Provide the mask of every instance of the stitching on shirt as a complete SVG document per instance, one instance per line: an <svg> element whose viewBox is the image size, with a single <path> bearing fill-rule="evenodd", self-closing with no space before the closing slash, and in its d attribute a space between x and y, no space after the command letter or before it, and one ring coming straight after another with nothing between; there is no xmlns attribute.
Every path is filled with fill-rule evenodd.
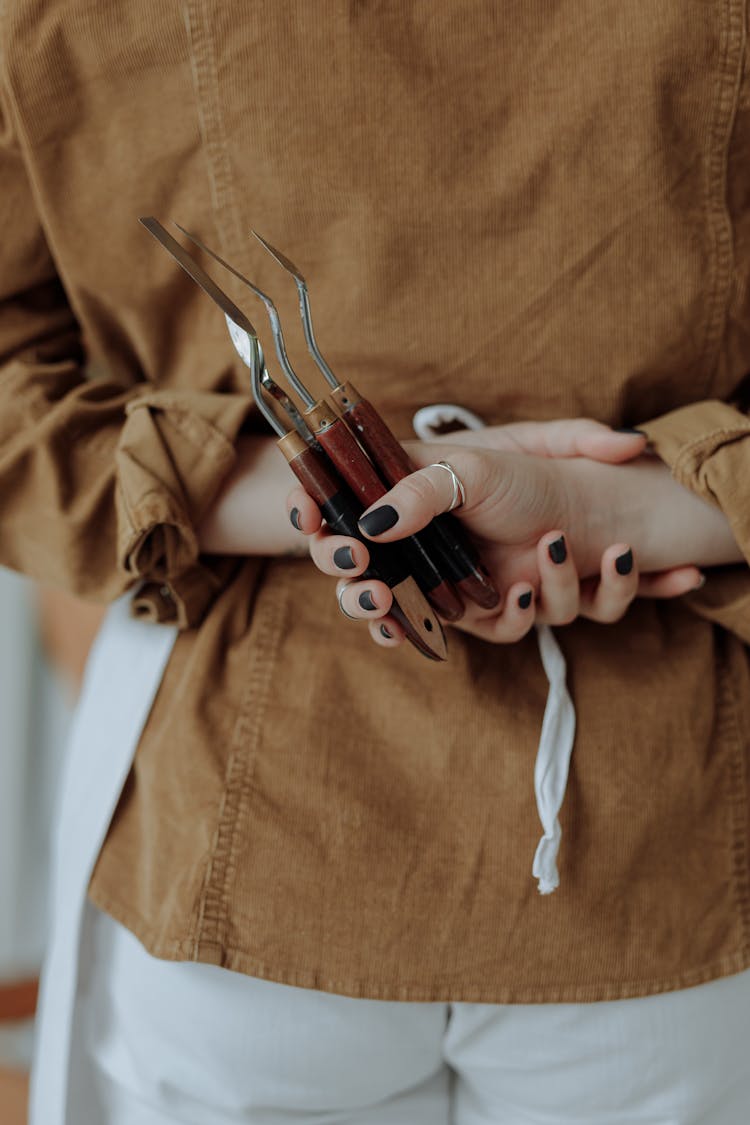
<svg viewBox="0 0 750 1125"><path fill-rule="evenodd" d="M228 757L223 791L198 906L194 914L191 942L194 958L206 943L215 940L227 923L229 887L236 859L236 836L240 828L240 811L249 782L248 775L254 762L253 750L259 738L270 684L270 671L281 634L281 618L286 606L286 585L275 576L276 587L264 612L257 611L250 629L254 639L245 693L242 699ZM231 163L228 158L226 132L222 113L214 44L205 0L186 0L184 11L202 144L205 153L215 223L223 254L241 263L244 257ZM234 282L227 280L230 293Z"/></svg>
<svg viewBox="0 0 750 1125"><path fill-rule="evenodd" d="M730 751L728 766L729 777L728 781L729 791L726 798L731 817L730 871L731 883L737 905L737 912L741 929L742 948L746 951L750 946L750 855L748 847L748 811L747 807L748 781L745 748L738 722L738 702L726 653L722 651L717 662L718 674L718 697L719 711L717 727Z"/></svg>
<svg viewBox="0 0 750 1125"><path fill-rule="evenodd" d="M127 522L129 529L121 528L118 535L118 546L122 549L131 541L134 535L140 535L151 530L161 522L166 522L167 518L174 515L174 510L167 500L166 494L155 489L149 491L139 496L137 505L132 505L120 479L117 479L117 494L121 502L121 511ZM139 518L135 518L137 510Z"/></svg>
<svg viewBox="0 0 750 1125"><path fill-rule="evenodd" d="M169 421L173 421L176 427L182 426L186 436L190 436L189 431L191 422L196 422L200 425L206 427L207 436L214 434L223 437L220 431L207 420L196 416L194 412L174 401L156 394L140 396L127 404L125 414L130 417L140 410L145 410L150 413L161 415ZM192 438L196 444L201 444L201 439Z"/></svg>
<svg viewBox="0 0 750 1125"><path fill-rule="evenodd" d="M157 396L141 396L127 404L126 414L131 417L139 408L157 412L196 448L202 453L206 453L206 442L214 443L233 453L235 447L222 431L209 420L198 415L192 410L169 398Z"/></svg>
<svg viewBox="0 0 750 1125"><path fill-rule="evenodd" d="M236 451L234 446L222 432L204 419L199 420L188 412L174 414L171 410L165 413L167 424L172 426L200 455L202 459L215 459L218 468L231 465L235 458Z"/></svg>
<svg viewBox="0 0 750 1125"><path fill-rule="evenodd" d="M283 632L283 620L287 610L289 583L283 570L274 570L269 581L259 577L258 596L248 640L249 664L246 686L231 739L222 795L199 903L195 913L191 956L200 961L206 945L217 942L224 948L231 890L236 875L238 842L243 828L242 809L247 803L257 758L257 749L263 730L276 656Z"/></svg>
<svg viewBox="0 0 750 1125"><path fill-rule="evenodd" d="M217 74L214 42L205 0L186 0L184 14L202 145L205 154L212 206L218 236L223 254L230 260L243 260L241 231L236 203L232 166L228 156L228 149ZM225 287L231 288L233 282L225 278ZM228 231L226 219L232 226Z"/></svg>
<svg viewBox="0 0 750 1125"><path fill-rule="evenodd" d="M381 979L362 977L337 978L324 975L315 970L273 963L269 965L248 953L246 949L205 943L200 948L200 963L216 965L257 978L284 985L309 988L357 998L388 1001L423 1002L452 1002L506 1004L556 1003L578 1003L639 997L684 989L750 969L750 950L728 953L684 972L660 977L630 978L614 984L596 979L579 985L569 984L550 991L549 987L462 988L457 999L454 981L438 977L427 987L423 982L401 981L392 987L384 986ZM149 954L158 958L177 961L197 961L194 947L184 939L165 937L160 929L151 925L142 915L96 885L89 891L89 897L94 904L136 935Z"/></svg>
<svg viewBox="0 0 750 1125"><path fill-rule="evenodd" d="M734 266L733 225L727 202L727 185L729 156L740 93L745 51L744 0L725 0L726 18L722 56L715 88L715 110L709 137L705 197L705 212L707 219L709 248L708 276L704 341L699 360L700 368L706 371L705 396L709 395L715 376L731 297Z"/></svg>
<svg viewBox="0 0 750 1125"><path fill-rule="evenodd" d="M118 491L123 507L123 511L129 522L133 533L139 534L150 531L160 524L174 524L181 528L185 527L186 522L172 494L156 487L139 495L135 504L131 503L126 490L122 487L122 482L118 480Z"/></svg>

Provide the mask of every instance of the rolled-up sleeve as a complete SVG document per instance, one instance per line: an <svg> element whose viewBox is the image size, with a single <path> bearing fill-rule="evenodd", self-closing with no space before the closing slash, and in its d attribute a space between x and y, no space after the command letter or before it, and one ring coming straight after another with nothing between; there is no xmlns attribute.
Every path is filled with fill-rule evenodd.
<svg viewBox="0 0 750 1125"><path fill-rule="evenodd" d="M739 548L750 564L750 418L730 404L716 400L706 400L679 408L638 426L648 435L651 448L670 468L675 479L685 487L721 509L727 518ZM750 644L750 568L743 564L710 569L704 589L687 596L686 601L697 613L734 632Z"/></svg>
<svg viewBox="0 0 750 1125"><path fill-rule="evenodd" d="M197 624L222 585L223 561L201 558L196 527L235 461L235 442L253 407L251 395L155 389L151 383L136 381L127 386L107 378L87 378L83 338L48 248L19 149L14 145L7 121L0 121L0 176L4 240L0 258L0 564L93 600L109 601L136 585L135 612L185 627Z"/></svg>

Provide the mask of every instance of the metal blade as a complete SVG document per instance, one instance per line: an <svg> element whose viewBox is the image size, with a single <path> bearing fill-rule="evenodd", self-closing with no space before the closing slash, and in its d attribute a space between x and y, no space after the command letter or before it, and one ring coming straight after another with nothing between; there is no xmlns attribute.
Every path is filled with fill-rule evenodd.
<svg viewBox="0 0 750 1125"><path fill-rule="evenodd" d="M216 252L210 248L197 236L185 228L175 220L172 220L177 228L192 242L235 276L246 285L259 297L265 301L270 301L266 294L259 289L246 277L224 259Z"/></svg>
<svg viewBox="0 0 750 1125"><path fill-rule="evenodd" d="M313 444L316 440L304 419L291 399L275 382L265 368L260 377L261 385L281 406L302 438L309 444Z"/></svg>
<svg viewBox="0 0 750 1125"><path fill-rule="evenodd" d="M287 433L264 399L260 379L264 364L262 352L255 329L247 317L220 288L187 250L178 243L154 217L142 217L138 219L146 228L199 286L219 307L224 314L231 341L239 358L251 371L251 386L254 400L271 427L280 437Z"/></svg>
<svg viewBox="0 0 750 1125"><path fill-rule="evenodd" d="M219 306L226 316L239 327L257 340L257 332L247 317L202 268L195 258L169 234L167 230L153 217L142 217L138 220L162 245L205 293Z"/></svg>
<svg viewBox="0 0 750 1125"><path fill-rule="evenodd" d="M277 261L283 268L293 275L300 284L305 285L305 279L301 272L296 265L282 253L265 240L257 231L252 230L253 235Z"/></svg>
<svg viewBox="0 0 750 1125"><path fill-rule="evenodd" d="M229 271L242 282L258 297L264 302L270 321L278 360L288 379L307 407L314 406L315 400L307 388L301 381L292 367L288 357L279 315L275 305L271 298L235 268L193 234L173 220L178 229L197 246Z"/></svg>
<svg viewBox="0 0 750 1125"><path fill-rule="evenodd" d="M298 290L300 313L302 321L304 334L309 353L330 386L336 389L340 386L340 382L327 363L317 344L314 332L307 285L304 277L298 268L283 254L266 241L256 230L251 232L277 262L293 277Z"/></svg>

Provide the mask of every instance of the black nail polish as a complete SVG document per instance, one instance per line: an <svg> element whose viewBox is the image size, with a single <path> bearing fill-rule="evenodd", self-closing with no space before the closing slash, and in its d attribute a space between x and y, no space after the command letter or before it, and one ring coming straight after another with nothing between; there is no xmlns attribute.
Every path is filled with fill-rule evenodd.
<svg viewBox="0 0 750 1125"><path fill-rule="evenodd" d="M289 515L290 521L295 528L296 529L301 531L301 527L299 521L299 511L297 507L294 507L291 511Z"/></svg>
<svg viewBox="0 0 750 1125"><path fill-rule="evenodd" d="M617 427L614 432L625 434L631 434L641 436L646 436L645 432L641 430L636 428L626 427Z"/></svg>
<svg viewBox="0 0 750 1125"><path fill-rule="evenodd" d="M333 561L338 568L347 570L355 567L356 565L353 555L352 549L348 546L341 546L333 553Z"/></svg>
<svg viewBox="0 0 750 1125"><path fill-rule="evenodd" d="M370 590L365 590L359 595L358 600L360 607L367 611L375 610L377 607L372 597Z"/></svg>
<svg viewBox="0 0 750 1125"><path fill-rule="evenodd" d="M529 608L531 604L532 598L532 591L527 591L519 596L518 600L518 604L520 608L524 610Z"/></svg>
<svg viewBox="0 0 750 1125"><path fill-rule="evenodd" d="M389 505L384 505L363 516L359 521L359 526L368 536L377 536L393 527L397 522L399 518L399 514L393 506Z"/></svg>
<svg viewBox="0 0 750 1125"><path fill-rule="evenodd" d="M633 566L633 556L632 549L629 549L615 560L615 568L618 574L625 576L631 573Z"/></svg>
<svg viewBox="0 0 750 1125"><path fill-rule="evenodd" d="M549 556L554 563L561 564L567 559L567 551L564 536L560 536L558 539L549 544L548 549Z"/></svg>
<svg viewBox="0 0 750 1125"><path fill-rule="evenodd" d="M387 639L393 639L393 635L390 632L385 625L380 625L380 632L383 637Z"/></svg>

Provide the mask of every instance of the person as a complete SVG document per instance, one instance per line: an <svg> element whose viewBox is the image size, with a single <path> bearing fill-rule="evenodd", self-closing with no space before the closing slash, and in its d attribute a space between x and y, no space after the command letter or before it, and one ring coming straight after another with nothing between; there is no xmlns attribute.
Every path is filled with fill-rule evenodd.
<svg viewBox="0 0 750 1125"><path fill-rule="evenodd" d="M748 1098L748 737L750 730L748 535L743 494L747 453L748 89L746 5L667 1L659 6L399 3L86 5L15 0L3 9L1 170L5 222L0 287L0 563L110 605L86 673L59 816L55 924L43 986L32 1120L121 1122L496 1122L741 1124ZM453 473L466 491L458 509L504 595L496 612L467 607L439 667L403 646L384 586L361 579L368 548L330 535L310 499L296 490L256 411L220 315L135 221L142 214L177 218L275 297L286 325L295 317L295 287L245 236L255 226L303 267L313 292L317 333L331 365L364 390L404 441L416 410L442 402L472 411L487 427L408 447L420 468L378 504L382 541L405 535L451 505ZM551 781L562 806L543 826L555 891L540 895L531 868L540 833L537 797ZM330 575L336 573L346 615L368 620L374 640L340 613ZM245 307L250 295L225 276L220 281Z"/></svg>

